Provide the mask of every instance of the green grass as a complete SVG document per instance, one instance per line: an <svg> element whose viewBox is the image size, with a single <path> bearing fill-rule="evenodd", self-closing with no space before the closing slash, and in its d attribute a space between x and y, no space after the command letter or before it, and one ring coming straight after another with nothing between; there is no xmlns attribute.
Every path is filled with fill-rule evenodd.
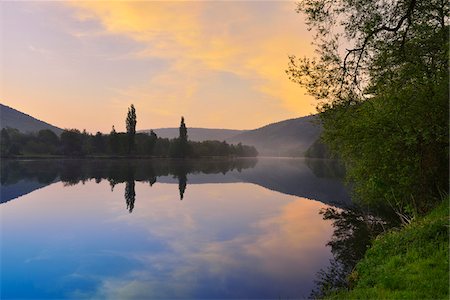
<svg viewBox="0 0 450 300"><path fill-rule="evenodd" d="M351 276L353 290L338 292L328 297L334 299L449 299L449 201L444 201L428 215L413 222L400 230L391 231L378 237L366 254L364 259L359 262Z"/></svg>

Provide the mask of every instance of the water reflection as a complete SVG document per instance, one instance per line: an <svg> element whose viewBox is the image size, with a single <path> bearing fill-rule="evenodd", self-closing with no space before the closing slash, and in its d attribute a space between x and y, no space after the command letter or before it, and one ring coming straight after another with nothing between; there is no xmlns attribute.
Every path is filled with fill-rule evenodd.
<svg viewBox="0 0 450 300"><path fill-rule="evenodd" d="M109 182L112 192L117 184L125 182L125 200L127 209L130 213L133 211L136 198L135 187L135 181L146 182L151 186L156 182L158 177L172 176L178 180L180 200L183 200L187 184L187 175L191 173L215 174L219 173L223 174L235 170L240 173L243 169L251 168L256 165L257 159L203 160L189 161L157 159L158 160L34 160L30 161L12 160L5 160L1 166L1 182L2 190L0 203L6 202L41 187L59 180L66 186L72 186L93 179L99 184L104 178ZM8 194L7 186L17 185L19 194ZM19 193L22 186L22 194ZM21 184L26 181L25 185Z"/></svg>
<svg viewBox="0 0 450 300"><path fill-rule="evenodd" d="M333 252L325 245L332 235L333 212L338 215L341 210L330 210L325 220L317 213L330 207L324 203L332 203L343 208L348 207L348 196L345 188L334 178L316 176L303 160L277 159L244 159L237 160L182 161L160 160L58 160L4 161L1 166L1 199L3 203L0 207L2 231L1 298L108 298L131 299L168 298L306 298L313 288L315 275L319 269L326 269ZM344 249L348 243L336 243L332 247Z"/></svg>
<svg viewBox="0 0 450 300"><path fill-rule="evenodd" d="M132 213L134 206L136 193L135 192L135 182L134 180L130 180L126 182L125 193L125 197L127 208L130 213Z"/></svg>
<svg viewBox="0 0 450 300"><path fill-rule="evenodd" d="M125 192L125 199L127 210L132 212L137 198L133 182L147 182L151 187L155 182L168 183L178 183L179 200L185 199L187 184L250 182L278 192L317 200L327 204L331 204L341 207L348 207L351 203L346 189L336 177L336 172L330 177L328 173L319 176L315 174L325 162L320 160L271 159L230 159L183 161L159 159L152 160L3 160L1 167L1 184L0 203L6 202L58 181L62 181L65 186L71 186L91 180L97 183L107 180L113 192L115 186L120 183L126 183ZM328 169L330 173L335 162L328 162Z"/></svg>
<svg viewBox="0 0 450 300"><path fill-rule="evenodd" d="M310 168L317 177L324 178L345 178L345 170L344 166L341 161L337 160L324 159L308 158L305 161L306 165Z"/></svg>
<svg viewBox="0 0 450 300"><path fill-rule="evenodd" d="M189 201L170 201L174 186L167 184L156 184L149 190L147 182L135 182L134 193L139 196L139 205L130 215L123 207L123 191L117 185L113 194L108 190L109 182L88 181L84 184L64 187L62 183L57 183L24 196L18 201L11 201L0 206L2 229L2 298L88 298L92 299L231 298L305 298L313 286L314 273L327 264L330 254L325 244L331 233L330 222L323 221L317 212L326 206L318 202L270 191L257 185L241 183L189 185Z"/></svg>
<svg viewBox="0 0 450 300"><path fill-rule="evenodd" d="M375 211L366 209L360 206L353 205L351 208L339 209L332 207L320 210L324 220L330 220L334 229L333 234L330 240L327 244L331 249L333 256L328 267L319 271L317 275L316 286L309 297L316 299L321 299L339 289L351 287L352 281L350 276L356 265L364 256L366 251L370 246L372 240L379 234L383 232L387 229L398 225L395 216L387 213L382 208Z"/></svg>

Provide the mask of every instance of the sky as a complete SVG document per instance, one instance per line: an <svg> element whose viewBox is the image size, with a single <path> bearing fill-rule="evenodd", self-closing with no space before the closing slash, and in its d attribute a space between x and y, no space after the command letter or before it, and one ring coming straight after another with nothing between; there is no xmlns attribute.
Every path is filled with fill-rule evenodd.
<svg viewBox="0 0 450 300"><path fill-rule="evenodd" d="M286 73L289 55L310 56L314 54L311 32L307 31L303 16L295 12L296 3L288 1L178 1L174 2L148 1L101 1L19 2L1 1L0 6L0 102L59 127L85 129L89 132L109 132L113 124L118 131L124 131L127 109L132 103L137 109L137 130L165 127L179 127L180 117L184 116L188 127L252 129L271 123L314 113L316 103L300 86L290 81Z"/></svg>

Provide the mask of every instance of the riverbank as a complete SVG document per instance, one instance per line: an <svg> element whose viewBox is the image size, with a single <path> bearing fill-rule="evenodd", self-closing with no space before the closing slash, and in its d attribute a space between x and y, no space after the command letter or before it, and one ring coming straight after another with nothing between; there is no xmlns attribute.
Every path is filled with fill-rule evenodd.
<svg viewBox="0 0 450 300"><path fill-rule="evenodd" d="M449 299L449 207L448 198L425 217L415 220L409 225L399 230L393 230L377 237L363 259L358 264L350 276L350 284L352 288L348 291L340 291L326 298L333 299Z"/></svg>

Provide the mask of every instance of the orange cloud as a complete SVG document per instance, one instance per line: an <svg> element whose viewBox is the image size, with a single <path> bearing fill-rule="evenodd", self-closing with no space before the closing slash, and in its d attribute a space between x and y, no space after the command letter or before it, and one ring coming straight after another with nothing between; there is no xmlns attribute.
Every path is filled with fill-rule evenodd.
<svg viewBox="0 0 450 300"><path fill-rule="evenodd" d="M105 34L122 35L141 43L144 47L137 52L129 53L129 57L137 59L149 57L164 59L168 61L170 65L166 70L153 77L144 85L123 88L118 96L139 99L137 104L142 110L165 116L185 114L198 118L190 109L197 105L199 96L214 72L227 72L239 78L248 86L248 90L228 97L242 97L241 101L255 101L244 111L247 124L259 125L282 118L308 114L314 112L314 106L311 97L305 96L305 91L290 81L284 73L287 63L287 56L292 53L310 55L312 51L308 34L302 26L302 20L293 12L294 6L291 2L274 3L176 2L117 2L82 1L68 3L76 10L78 18L82 20L96 20L101 23ZM217 95L222 94L223 89L234 89L224 81L222 89L217 90ZM203 106L203 114L211 113ZM219 95L220 102L228 100ZM250 114L252 106L255 114ZM147 99L159 99L155 101Z"/></svg>

